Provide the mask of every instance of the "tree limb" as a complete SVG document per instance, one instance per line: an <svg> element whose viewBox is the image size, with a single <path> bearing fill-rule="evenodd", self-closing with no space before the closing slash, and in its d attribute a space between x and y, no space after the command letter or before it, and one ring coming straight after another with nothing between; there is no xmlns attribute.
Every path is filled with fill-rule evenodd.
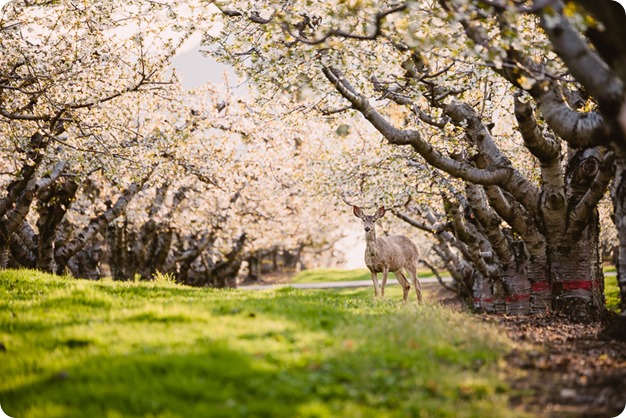
<svg viewBox="0 0 626 418"><path fill-rule="evenodd" d="M610 141L613 134L607 127L603 116L596 112L577 112L569 107L562 93L563 88L555 77L551 76L543 64L536 62L526 55L512 47L508 47L504 65L499 66L492 62L486 61L493 71L502 76L515 86L528 91L537 102L546 121L555 133L573 146L581 148L606 144ZM466 19L459 20L467 35L474 44L479 45L492 51L492 56L500 56L499 52L489 45L489 37L481 25ZM448 0L440 1L446 10L453 11L455 6ZM530 87L521 83L522 78L527 78L533 81ZM499 20L504 23L504 17L500 15ZM509 29L514 30L510 25L503 24ZM549 3L544 1L542 7Z"/></svg>
<svg viewBox="0 0 626 418"><path fill-rule="evenodd" d="M357 93L347 80L343 76L341 72L333 68L324 67L323 72L326 77L335 87L340 94L351 102L354 108L360 112L392 145L411 145L415 151L421 155L429 164L444 171L453 176L472 182L480 184L498 184L509 180L514 171L509 167L491 167L487 169L478 169L468 163L455 160L444 156L425 141L417 131L411 130L401 130L394 127L379 113L373 108L366 98Z"/></svg>
<svg viewBox="0 0 626 418"><path fill-rule="evenodd" d="M608 66L587 44L572 27L569 21L563 14L563 4L559 1L552 1L548 7L544 7L539 11L540 23L551 42L554 50L567 66L574 78L580 82L592 96L598 100L601 110L606 114L615 115L623 100L624 83L611 70Z"/></svg>
<svg viewBox="0 0 626 418"><path fill-rule="evenodd" d="M529 151L541 162L551 163L558 159L560 155L560 146L554 139L545 137L542 132L534 116L532 106L527 102L520 100L521 92L517 91L514 95L514 113L524 142Z"/></svg>
<svg viewBox="0 0 626 418"><path fill-rule="evenodd" d="M580 232L588 225L589 216L596 210L598 203L605 194L614 175L615 171L615 154L609 151L604 157L597 174L592 183L585 194L572 211L569 216L570 223L572 226L573 233Z"/></svg>

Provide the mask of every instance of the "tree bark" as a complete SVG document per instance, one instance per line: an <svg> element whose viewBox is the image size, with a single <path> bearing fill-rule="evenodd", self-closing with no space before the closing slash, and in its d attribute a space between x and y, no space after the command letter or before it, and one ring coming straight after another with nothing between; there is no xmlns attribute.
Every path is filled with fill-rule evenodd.
<svg viewBox="0 0 626 418"><path fill-rule="evenodd" d="M133 182L122 194L114 205L106 211L91 220L89 224L64 246L56 250L55 255L55 259L57 267L57 273L60 274L67 265L69 259L84 247L88 241L92 239L97 233L103 231L112 221L123 213L132 199L142 187L138 184Z"/></svg>
<svg viewBox="0 0 626 418"><path fill-rule="evenodd" d="M614 207L614 220L618 233L618 243L617 279L620 292L620 308L622 313L626 312L626 155L619 155L616 161L616 173L611 194Z"/></svg>
<svg viewBox="0 0 626 418"><path fill-rule="evenodd" d="M65 216L73 201L79 187L77 183L70 179L66 179L65 181L49 189L39 193L38 198L38 216L37 226L39 233L38 237L37 260L37 268L47 272L55 272L55 259L54 254L57 228Z"/></svg>

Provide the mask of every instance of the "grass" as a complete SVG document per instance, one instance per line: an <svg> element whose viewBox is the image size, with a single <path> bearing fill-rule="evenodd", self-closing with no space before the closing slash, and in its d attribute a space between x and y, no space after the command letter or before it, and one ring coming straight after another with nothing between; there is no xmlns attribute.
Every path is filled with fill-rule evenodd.
<svg viewBox="0 0 626 418"><path fill-rule="evenodd" d="M607 309L611 310L615 312L620 312L619 306L620 298L619 293L619 289L616 276L605 276L604 280L605 290L605 295L606 305Z"/></svg>
<svg viewBox="0 0 626 418"><path fill-rule="evenodd" d="M616 266L612 265L606 265L604 266L603 267L603 272L606 273L617 273Z"/></svg>
<svg viewBox="0 0 626 418"><path fill-rule="evenodd" d="M511 390L504 384L500 360L512 344L497 330L470 316L433 305L401 304L397 285L385 300L372 298L370 289L338 291L301 291L290 288L258 292L238 290L194 289L166 281L144 282L83 281L22 270L0 272L0 406L10 416L18 418L55 417L373 417L497 417L520 416L520 411L511 411L506 400Z"/></svg>
<svg viewBox="0 0 626 418"><path fill-rule="evenodd" d="M352 270L330 269L324 269L304 270L296 274L290 281L290 283L311 283L332 282L358 280L371 280L369 270L362 268ZM619 312L619 289L616 276L605 276L605 291L606 305L607 309L617 312ZM432 272L426 269L418 271L419 278L432 277ZM614 266L603 267L604 273L614 273L616 270ZM390 293L394 287L386 288L386 292L391 295ZM379 274L379 282L383 276ZM395 277L391 272L390 277ZM402 293L397 291L398 295Z"/></svg>
<svg viewBox="0 0 626 418"><path fill-rule="evenodd" d="M371 280L371 273L365 268L361 268L359 269L350 270L332 269L325 269L303 270L296 274L290 281L292 283L309 283L330 282L359 280ZM421 269L418 272L418 278L434 277L433 273L428 269ZM395 278L394 274L390 272L389 277L391 278ZM382 280L382 274L379 274L379 280ZM439 273L443 275L448 274L445 272Z"/></svg>

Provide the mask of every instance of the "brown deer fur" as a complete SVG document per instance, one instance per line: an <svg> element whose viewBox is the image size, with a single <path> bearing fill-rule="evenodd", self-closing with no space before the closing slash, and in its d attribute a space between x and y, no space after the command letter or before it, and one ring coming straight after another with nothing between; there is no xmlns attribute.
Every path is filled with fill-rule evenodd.
<svg viewBox="0 0 626 418"><path fill-rule="evenodd" d="M354 215L363 220L366 238L365 263L371 273L375 296L378 296L378 273L383 273L380 295L384 298L384 290L389 272L393 272L403 289L403 299L406 303L410 287L410 283L407 278L407 272L415 288L418 302L422 301L421 286L417 276L417 267L419 259L419 251L417 247L408 237L401 235L386 236L377 238L375 231L375 222L384 216L385 208L381 206L373 216L365 215L359 207L353 206Z"/></svg>

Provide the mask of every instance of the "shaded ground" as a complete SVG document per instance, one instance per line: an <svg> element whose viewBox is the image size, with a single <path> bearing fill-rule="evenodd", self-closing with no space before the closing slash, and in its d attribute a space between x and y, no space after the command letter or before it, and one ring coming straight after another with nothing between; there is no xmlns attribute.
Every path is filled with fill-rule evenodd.
<svg viewBox="0 0 626 418"><path fill-rule="evenodd" d="M617 417L626 407L626 342L606 338L603 331L608 324L571 324L564 318L554 315L514 317L482 315L483 321L500 326L518 346L506 359L510 372L510 384L520 394L512 398L513 404L541 417L557 418L566 417L587 417L608 418ZM445 304L460 306L451 295L442 289L434 294ZM624 336L623 324L619 332Z"/></svg>
<svg viewBox="0 0 626 418"><path fill-rule="evenodd" d="M523 394L513 399L514 403L523 405L526 409L541 416L554 417L616 417L623 411L626 404L626 342L605 339L601 335L603 324L588 325L569 324L562 318L551 316L517 317L484 317L485 321L496 324L504 328L511 339L520 343L520 348L514 351L507 359L510 366L520 370L519 375L513 378L512 386Z"/></svg>

